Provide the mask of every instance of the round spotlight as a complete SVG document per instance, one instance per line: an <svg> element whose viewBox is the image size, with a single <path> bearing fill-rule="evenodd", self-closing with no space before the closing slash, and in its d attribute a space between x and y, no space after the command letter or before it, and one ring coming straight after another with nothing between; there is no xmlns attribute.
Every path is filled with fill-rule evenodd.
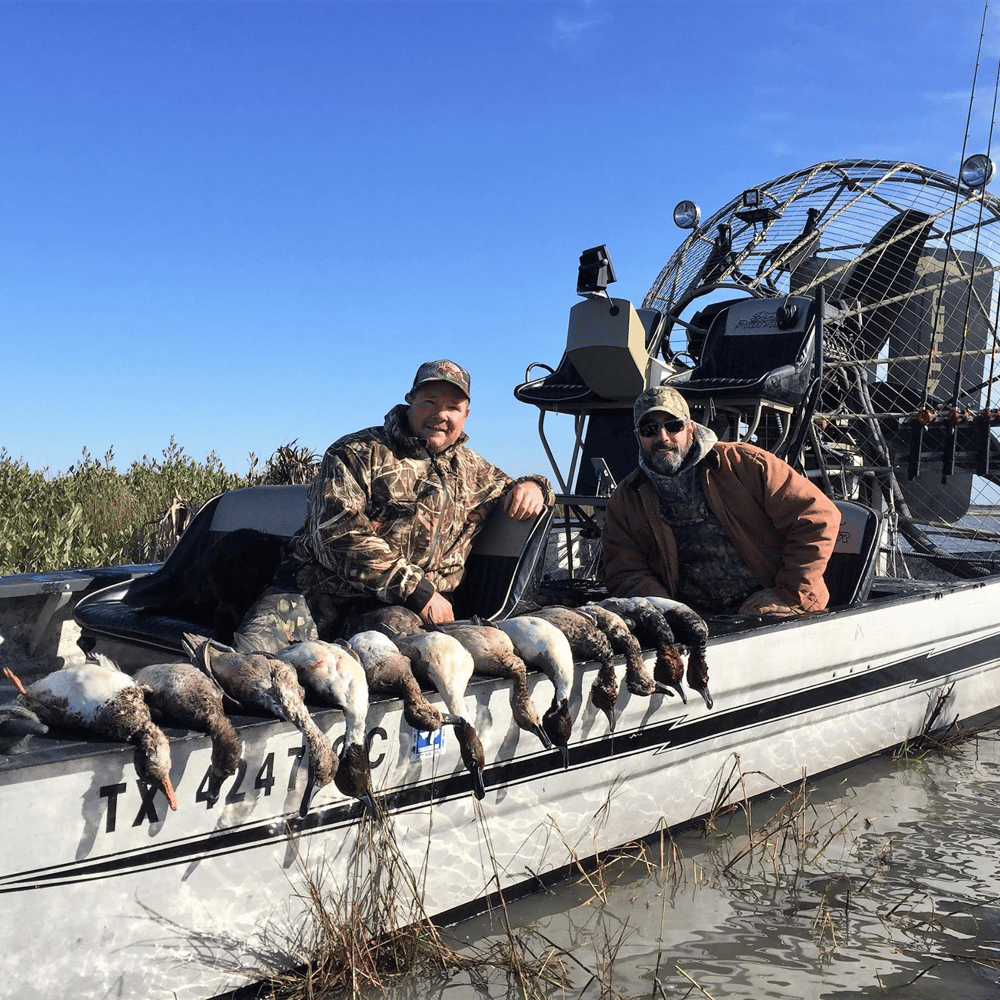
<svg viewBox="0 0 1000 1000"><path fill-rule="evenodd" d="M697 227L700 221L700 209L698 205L692 201L688 200L683 200L676 205L673 211L673 221L680 229L693 229Z"/></svg>
<svg viewBox="0 0 1000 1000"><path fill-rule="evenodd" d="M960 176L962 183L972 189L982 189L991 181L995 173L995 164L986 154L974 154L966 159L961 165Z"/></svg>

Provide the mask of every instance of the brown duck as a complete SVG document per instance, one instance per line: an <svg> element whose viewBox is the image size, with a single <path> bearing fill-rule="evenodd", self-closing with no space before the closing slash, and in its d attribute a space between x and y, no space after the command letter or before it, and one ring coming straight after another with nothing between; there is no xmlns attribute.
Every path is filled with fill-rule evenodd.
<svg viewBox="0 0 1000 1000"><path fill-rule="evenodd" d="M211 763L206 790L206 800L211 804L217 802L224 780L235 773L243 752L242 739L224 711L222 689L214 680L191 663L175 662L149 665L140 669L133 675L154 715L191 729L209 733L212 743Z"/></svg>

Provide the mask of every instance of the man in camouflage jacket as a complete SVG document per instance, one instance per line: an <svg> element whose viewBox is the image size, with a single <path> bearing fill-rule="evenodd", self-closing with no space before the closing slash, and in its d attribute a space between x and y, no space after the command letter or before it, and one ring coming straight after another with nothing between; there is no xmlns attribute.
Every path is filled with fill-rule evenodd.
<svg viewBox="0 0 1000 1000"><path fill-rule="evenodd" d="M426 622L453 620L449 596L461 580L473 538L497 503L502 502L510 516L520 520L536 515L555 498L550 484L543 476L528 476L515 480L465 446L464 424L469 412L469 374L453 362L443 360L421 364L405 402L388 412L383 425L348 434L328 447L317 478L309 489L306 525L293 541L292 562L296 590L304 596L323 637L342 632L349 613L367 610L382 604L400 604L418 613Z"/></svg>

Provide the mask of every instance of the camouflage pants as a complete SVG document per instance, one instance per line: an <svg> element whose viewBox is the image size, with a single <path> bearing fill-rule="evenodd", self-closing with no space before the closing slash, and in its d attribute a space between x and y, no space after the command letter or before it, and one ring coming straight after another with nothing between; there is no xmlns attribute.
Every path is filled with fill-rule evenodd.
<svg viewBox="0 0 1000 1000"><path fill-rule="evenodd" d="M275 652L292 642L320 639L327 641L348 637L363 628L362 616L375 608L385 606L378 599L365 597L343 597L320 593L306 596L278 584L268 588L250 608L238 629L258 649Z"/></svg>

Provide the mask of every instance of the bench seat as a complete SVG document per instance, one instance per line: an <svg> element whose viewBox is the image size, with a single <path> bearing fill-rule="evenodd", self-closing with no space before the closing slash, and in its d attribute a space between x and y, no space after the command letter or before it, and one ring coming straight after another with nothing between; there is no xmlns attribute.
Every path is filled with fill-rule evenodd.
<svg viewBox="0 0 1000 1000"><path fill-rule="evenodd" d="M160 568L149 576L121 582L87 596L77 604L74 614L84 644L91 646L98 640L107 639L175 653L181 652L183 632L212 633L216 607L209 603L192 603L183 596L191 587L191 574L200 556L225 534L241 528L255 529L286 545L305 520L308 486L296 486L258 486L235 490L215 497L200 510ZM553 512L550 507L535 519L519 522L508 517L498 505L476 537L463 580L452 598L457 617L467 618L475 614L492 621L523 612L529 605L534 591L534 576L545 546Z"/></svg>

